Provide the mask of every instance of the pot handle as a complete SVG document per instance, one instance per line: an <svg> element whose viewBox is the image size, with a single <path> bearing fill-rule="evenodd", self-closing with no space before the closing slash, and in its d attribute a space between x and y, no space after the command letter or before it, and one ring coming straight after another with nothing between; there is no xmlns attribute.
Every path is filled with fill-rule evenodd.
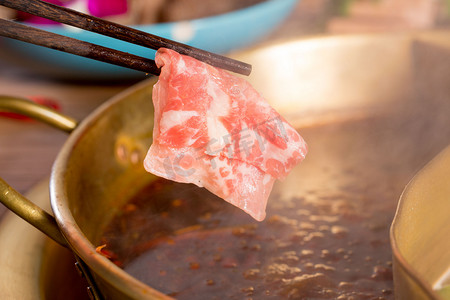
<svg viewBox="0 0 450 300"><path fill-rule="evenodd" d="M68 247L67 243L57 225L55 218L44 210L39 207L23 196L6 183L1 177L0 179L0 201L10 210L58 243L64 247ZM0 111L15 113L33 118L68 133L72 132L77 127L78 122L72 118L63 115L50 108L35 103L25 99L9 96L4 96L0 95Z"/></svg>
<svg viewBox="0 0 450 300"><path fill-rule="evenodd" d="M63 247L70 248L66 240L60 230L54 217L44 210L23 196L9 185L0 177L0 202L17 215L30 224L45 234ZM15 113L29 117L47 124L63 131L70 133L77 127L78 123L75 119L61 114L50 108L18 97L6 96L0 95L0 111ZM75 254L78 268L89 284L88 293L92 299L97 300L104 299L99 290L89 269L85 263Z"/></svg>
<svg viewBox="0 0 450 300"><path fill-rule="evenodd" d="M67 248L68 246L66 241L59 229L54 217L24 197L10 186L0 177L0 201L10 210L36 228L61 245Z"/></svg>
<svg viewBox="0 0 450 300"><path fill-rule="evenodd" d="M22 98L17 97L0 95L0 111L14 113L30 117L36 120L41 121L51 126L66 132L69 133L73 131L77 127L78 123L75 119L61 114L52 109L47 107Z"/></svg>

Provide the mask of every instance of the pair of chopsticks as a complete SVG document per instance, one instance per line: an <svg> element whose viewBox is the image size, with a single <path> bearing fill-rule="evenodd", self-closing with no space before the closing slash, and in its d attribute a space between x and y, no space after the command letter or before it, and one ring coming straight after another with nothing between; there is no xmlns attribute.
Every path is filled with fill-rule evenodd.
<svg viewBox="0 0 450 300"><path fill-rule="evenodd" d="M213 66L244 75L250 75L252 65L180 43L99 18L84 14L74 10L38 0L0 0L0 5L41 17L128 42L153 49L166 48L171 49L181 54L190 56ZM3 36L77 55L156 75L160 75L160 71L153 60L102 46L53 33L0 18L0 36Z"/></svg>

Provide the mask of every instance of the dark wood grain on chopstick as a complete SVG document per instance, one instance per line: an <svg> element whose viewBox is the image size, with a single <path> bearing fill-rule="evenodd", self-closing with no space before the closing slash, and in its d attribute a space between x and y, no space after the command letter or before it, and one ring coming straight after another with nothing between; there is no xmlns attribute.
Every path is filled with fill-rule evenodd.
<svg viewBox="0 0 450 300"><path fill-rule="evenodd" d="M145 58L124 52L82 41L21 24L16 22L0 19L0 35L3 36L38 45L65 52L88 58L148 73L159 75L160 71L153 60Z"/></svg>
<svg viewBox="0 0 450 300"><path fill-rule="evenodd" d="M181 54L187 55L214 66L220 68L248 76L251 72L251 65L226 57L180 43L154 35L112 22L81 13L77 11L38 0L0 0L1 5L55 21L73 26L132 43L154 49L167 48L174 50Z"/></svg>

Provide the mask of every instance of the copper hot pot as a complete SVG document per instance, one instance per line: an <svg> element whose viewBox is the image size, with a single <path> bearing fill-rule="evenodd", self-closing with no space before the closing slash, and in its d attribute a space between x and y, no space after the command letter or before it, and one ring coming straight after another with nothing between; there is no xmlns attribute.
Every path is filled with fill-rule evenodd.
<svg viewBox="0 0 450 300"><path fill-rule="evenodd" d="M152 140L153 118L153 106L151 101L152 87L157 79L151 78L110 99L79 124L70 118L37 106L26 101L4 96L0 98L0 109L31 115L58 128L70 133L53 166L50 183L50 201L55 218L29 203L0 179L0 199L5 205L55 240L73 251L94 287L94 296L118 299L166 299L171 298L139 281L95 251L104 230L122 206L137 192L157 178L143 170L142 161ZM352 119L391 114L407 104L417 91L437 97L448 90L448 82L436 80L449 75L448 68L436 68L436 62L432 59L439 57L439 64L450 64L447 32L433 32L399 35L367 35L319 38L289 41L274 45L269 45L234 55L238 59L252 64L254 72L248 79L281 114L297 128L308 128ZM395 290L397 297L407 290L425 289L429 299L439 297L425 280L419 284L413 280ZM290 195L302 188L291 176L277 189ZM303 167L311 171L310 177L316 176L317 167ZM397 274L394 267L394 276L408 277L408 271ZM434 51L438 54L423 58L422 53ZM400 251L394 250L394 255L401 255ZM405 267L399 262L398 269ZM433 86L432 91L426 89Z"/></svg>

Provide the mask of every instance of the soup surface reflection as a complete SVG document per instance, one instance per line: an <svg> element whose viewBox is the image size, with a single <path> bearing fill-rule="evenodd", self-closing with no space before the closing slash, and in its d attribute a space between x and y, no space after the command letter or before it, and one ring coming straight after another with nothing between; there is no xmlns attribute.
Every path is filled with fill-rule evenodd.
<svg viewBox="0 0 450 300"><path fill-rule="evenodd" d="M366 299L393 299L392 265L389 238L389 229L400 194L407 183L420 168L448 144L450 123L446 118L428 120L419 109L406 113L400 112L383 116L320 126L300 130L309 145L309 156L282 182L276 183L268 203L266 220L257 222L241 211L203 189L194 186L158 179L143 190L123 208L121 213L110 225L102 240L105 253L111 254L111 259L141 281L178 299Z"/></svg>

